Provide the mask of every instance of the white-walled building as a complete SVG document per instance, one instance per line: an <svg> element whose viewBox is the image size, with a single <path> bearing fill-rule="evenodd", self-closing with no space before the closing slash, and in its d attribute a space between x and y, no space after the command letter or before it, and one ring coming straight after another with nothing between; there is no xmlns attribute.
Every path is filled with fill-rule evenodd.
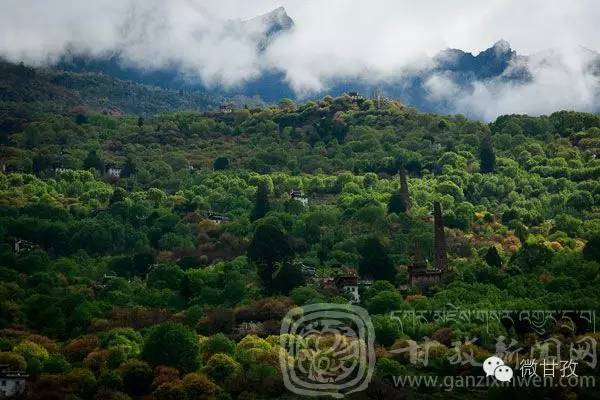
<svg viewBox="0 0 600 400"><path fill-rule="evenodd" d="M296 189L292 189L289 194L291 199L300 202L304 207L308 206L309 201L307 196L301 191Z"/></svg>
<svg viewBox="0 0 600 400"><path fill-rule="evenodd" d="M2 366L2 368L0 371L0 398L8 398L22 394L25 390L26 380L29 376L22 371L13 371L8 368L8 366Z"/></svg>

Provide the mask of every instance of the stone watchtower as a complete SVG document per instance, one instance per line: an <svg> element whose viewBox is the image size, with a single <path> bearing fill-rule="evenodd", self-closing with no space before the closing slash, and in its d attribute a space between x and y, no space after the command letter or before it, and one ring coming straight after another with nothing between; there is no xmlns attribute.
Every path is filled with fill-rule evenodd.
<svg viewBox="0 0 600 400"><path fill-rule="evenodd" d="M418 243L415 243L415 253L414 262L408 266L408 285L414 287L419 287L424 291L434 285L441 283L444 272L445 273L447 264L446 243L443 220L442 215L441 206L438 202L434 202L434 251L435 263L433 269L428 269L428 263L422 260Z"/></svg>
<svg viewBox="0 0 600 400"><path fill-rule="evenodd" d="M400 193L404 202L406 210L407 211L409 210L411 206L411 202L408 188L406 171L404 167L402 167L399 172L400 172Z"/></svg>

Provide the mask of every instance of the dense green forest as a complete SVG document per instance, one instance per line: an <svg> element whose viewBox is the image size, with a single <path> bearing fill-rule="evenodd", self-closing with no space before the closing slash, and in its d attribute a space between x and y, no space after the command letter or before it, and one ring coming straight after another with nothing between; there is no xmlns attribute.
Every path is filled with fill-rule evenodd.
<svg viewBox="0 0 600 400"><path fill-rule="evenodd" d="M122 112L138 114L147 114L184 109L191 110L205 110L219 105L221 98L199 91L169 90L141 84L135 82L116 79L108 75L95 73L80 73L63 71L56 69L37 69L21 64L13 64L0 59L0 112L5 115L4 120L8 117L15 119L25 113L29 114L36 111L65 112L77 107L81 109L120 115Z"/></svg>
<svg viewBox="0 0 600 400"><path fill-rule="evenodd" d="M458 346L480 362L495 352L496 337L511 337L525 355L536 343L551 336L567 346L585 335L600 339L589 323L570 330L550 323L544 335L500 323L479 324L455 321L425 322L403 327L389 312L400 310L438 310L448 308L518 310L600 310L600 115L563 111L546 116L508 115L486 124L461 117L424 114L393 101L354 100L346 96L299 104L283 99L278 105L221 112L190 111L151 113L143 103L123 115L81 106L78 98L66 102L50 97L35 103L22 96L40 97L41 83L27 86L32 92L0 98L1 161L0 190L0 362L29 373L27 399L243 399L286 398L279 364L281 319L293 305L349 302L345 292L322 286L321 281L353 269L374 283L360 290L360 305L368 309L375 327L377 362L369 390L352 396L359 398L463 398L466 393L392 387L391 376L480 374L481 368L448 363L448 357L466 337L478 340ZM408 285L408 266L416 261L434 259L433 201L443 206L449 270L440 283L425 289ZM93 98L106 79L82 83L83 75L67 74L51 77L52 85L65 85ZM413 341L429 348L429 364L417 365L395 351ZM544 395L570 399L594 394L579 388L552 388ZM469 390L471 397L505 397L511 388ZM407 172L410 205L400 191L400 169ZM597 371L582 362L577 368L580 375L597 375ZM306 206L289 195L292 190L302 192ZM141 95L156 104L156 91ZM519 395L531 397L533 389L519 389Z"/></svg>

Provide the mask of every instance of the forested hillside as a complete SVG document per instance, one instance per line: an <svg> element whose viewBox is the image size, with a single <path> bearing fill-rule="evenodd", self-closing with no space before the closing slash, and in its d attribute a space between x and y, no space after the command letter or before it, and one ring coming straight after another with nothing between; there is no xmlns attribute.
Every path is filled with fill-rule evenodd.
<svg viewBox="0 0 600 400"><path fill-rule="evenodd" d="M69 111L76 107L82 107L91 111L118 114L124 113L141 114L152 114L165 111L188 110L206 110L219 104L220 98L198 91L170 90L117 79L101 73L83 72L69 72L58 69L37 69L21 64L14 64L0 60L0 112L6 115L29 109L51 111Z"/></svg>
<svg viewBox="0 0 600 400"><path fill-rule="evenodd" d="M523 354L538 350L534 343L551 337L566 346L586 335L600 340L592 325L581 321L571 330L549 321L543 334L495 320L481 325L454 320L403 325L389 313L396 310L438 310L446 308L520 310L600 310L600 116L563 110L541 118L521 115L502 116L489 125L462 117L420 113L395 101L355 100L346 95L298 105L287 99L272 107L215 112L158 112L182 105L200 109L209 99L137 86L135 99L130 99L129 84L94 75L67 73L40 76L22 66L5 75L24 90L2 92L1 105L15 107L0 114L2 136L0 186L0 363L27 370L30 376L27 399L79 398L238 399L285 398L279 362L281 319L292 306L323 302L348 303L346 293L323 285L323 280L354 270L371 285L360 289L360 305L368 310L375 326L377 363L370 389L351 398L463 398L460 391L392 389L391 376L419 374L479 374L482 368L448 362L454 351L469 351L478 362L495 353L496 337L513 338ZM440 282L424 289L410 284L408 267L417 261L432 264L434 257L433 202L439 202L443 211L449 267ZM429 348L429 365L417 365L398 351L414 341ZM551 388L544 394L568 397L593 393L581 388ZM407 171L409 201L401 190L399 172ZM597 375L597 370L581 361L577 371L582 375ZM77 105L88 100L90 108L66 109L56 103ZM469 391L472 397L488 398L488 389ZM102 108L114 106L129 113L102 113ZM491 388L501 399L512 389ZM105 85L112 85L109 98L103 99ZM531 396L533 389L520 389L521 395Z"/></svg>

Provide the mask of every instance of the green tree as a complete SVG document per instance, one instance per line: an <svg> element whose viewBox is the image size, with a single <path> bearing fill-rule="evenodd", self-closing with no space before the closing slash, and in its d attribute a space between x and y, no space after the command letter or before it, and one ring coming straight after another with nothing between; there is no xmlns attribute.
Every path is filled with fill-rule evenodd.
<svg viewBox="0 0 600 400"><path fill-rule="evenodd" d="M373 324L375 332L375 337L377 342L385 346L391 346L394 342L400 335L402 331L400 322L386 315L375 315L372 319Z"/></svg>
<svg viewBox="0 0 600 400"><path fill-rule="evenodd" d="M87 155L83 162L84 168L89 169L94 169L102 173L104 172L105 168L104 162L102 160L98 155L96 151L97 150L90 150Z"/></svg>
<svg viewBox="0 0 600 400"><path fill-rule="evenodd" d="M301 287L297 287L291 291L290 296L296 305L302 305L314 303L325 302L324 297L315 288L307 286L303 286Z"/></svg>
<svg viewBox="0 0 600 400"><path fill-rule="evenodd" d="M553 255L552 251L542 243L525 243L513 257L513 263L519 267L524 271L535 271L540 270L550 263Z"/></svg>
<svg viewBox="0 0 600 400"><path fill-rule="evenodd" d="M129 177L135 175L137 172L137 165L135 161L134 161L132 157L128 156L122 170L122 176L125 177Z"/></svg>
<svg viewBox="0 0 600 400"><path fill-rule="evenodd" d="M43 372L47 373L56 374L63 373L69 370L71 367L67 360L60 354L50 354L48 359L44 361L43 368Z"/></svg>
<svg viewBox="0 0 600 400"><path fill-rule="evenodd" d="M376 363L375 374L377 377L386 378L392 378L397 376L406 374L406 369L403 365L396 361L388 358L378 358Z"/></svg>
<svg viewBox="0 0 600 400"><path fill-rule="evenodd" d="M218 395L222 393L221 388L214 383L203 373L189 373L183 379L183 386L187 397L187 399L210 400L221 397ZM228 396L223 396L223 398L228 398Z"/></svg>
<svg viewBox="0 0 600 400"><path fill-rule="evenodd" d="M134 274L141 275L145 274L150 266L155 263L155 255L151 252L143 252L137 254L133 256L133 262Z"/></svg>
<svg viewBox="0 0 600 400"><path fill-rule="evenodd" d="M199 344L196 334L186 326L176 323L166 323L152 327L146 338L142 353L142 358L149 362L152 366L163 365L172 366L184 372L191 372L196 370L199 364Z"/></svg>
<svg viewBox="0 0 600 400"><path fill-rule="evenodd" d="M217 333L204 341L201 346L202 358L206 361L215 354L220 353L231 355L234 355L236 346L236 343L230 339L222 333Z"/></svg>
<svg viewBox="0 0 600 400"><path fill-rule="evenodd" d="M228 168L229 166L229 159L226 157L219 157L214 160L213 164L213 168L215 171L220 170L224 170Z"/></svg>
<svg viewBox="0 0 600 400"><path fill-rule="evenodd" d="M405 202L403 194L399 190L398 192L393 193L388 203L388 212L398 214L403 213L407 211L407 206Z"/></svg>
<svg viewBox="0 0 600 400"><path fill-rule="evenodd" d="M111 205L115 203L123 201L127 196L127 191L124 189L120 187L116 187L114 190L109 202Z"/></svg>
<svg viewBox="0 0 600 400"><path fill-rule="evenodd" d="M24 357L20 354L13 352L0 352L0 365L5 365L9 366L12 370L25 370L27 367L27 363Z"/></svg>
<svg viewBox="0 0 600 400"><path fill-rule="evenodd" d="M272 281L274 291L287 295L295 288L301 286L306 282L303 274L299 265L289 262L282 262L275 272Z"/></svg>
<svg viewBox="0 0 600 400"><path fill-rule="evenodd" d="M492 267L500 268L502 265L502 260L497 250L496 246L492 245L488 250L485 256L485 260L488 265Z"/></svg>
<svg viewBox="0 0 600 400"><path fill-rule="evenodd" d="M217 353L209 359L204 369L204 372L218 383L224 383L231 382L231 380L242 373L241 365L230 356L222 353Z"/></svg>
<svg viewBox="0 0 600 400"><path fill-rule="evenodd" d="M526 226L519 221L513 220L514 232L515 234L522 244L524 244L527 240L529 236L529 232Z"/></svg>
<svg viewBox="0 0 600 400"><path fill-rule="evenodd" d="M140 334L131 328L115 328L108 332L102 341L104 346L109 350L118 348L120 350L124 353L126 357L136 357L140 354L143 340Z"/></svg>
<svg viewBox="0 0 600 400"><path fill-rule="evenodd" d="M378 280L386 280L390 282L394 282L396 270L392 261L388 255L386 250L378 237L371 237L366 240L360 252L361 256L359 264L359 271L362 276L369 277Z"/></svg>
<svg viewBox="0 0 600 400"><path fill-rule="evenodd" d="M287 111L294 111L298 108L294 101L288 98L284 98L279 101L278 106L281 109Z"/></svg>
<svg viewBox="0 0 600 400"><path fill-rule="evenodd" d="M159 264L153 268L148 274L147 284L151 287L160 288L158 289L167 288L174 290L179 289L183 278L184 278L184 273L179 266L170 264Z"/></svg>
<svg viewBox="0 0 600 400"><path fill-rule="evenodd" d="M387 313L391 311L399 310L402 306L403 302L402 297L394 287L394 290L385 291L381 291L371 298L366 301L368 311L372 314L383 314Z"/></svg>
<svg viewBox="0 0 600 400"><path fill-rule="evenodd" d="M118 370L123 382L124 387L127 393L137 396L140 396L148 393L153 377L153 372L149 365L143 361L132 359L121 365Z"/></svg>
<svg viewBox="0 0 600 400"><path fill-rule="evenodd" d="M254 221L265 216L270 209L269 198L269 186L267 182L263 181L259 183L256 194L255 203L254 207L251 214L251 221Z"/></svg>
<svg viewBox="0 0 600 400"><path fill-rule="evenodd" d="M600 262L600 234L594 234L588 241L585 246L583 250L583 255L585 259Z"/></svg>
<svg viewBox="0 0 600 400"><path fill-rule="evenodd" d="M571 208L578 211L589 209L594 205L594 198L589 192L585 191L576 191L567 198L566 205Z"/></svg>
<svg viewBox="0 0 600 400"><path fill-rule="evenodd" d="M496 163L495 152L494 153L492 138L490 134L486 134L482 139L480 146L480 169L481 173L489 173L494 172Z"/></svg>
<svg viewBox="0 0 600 400"><path fill-rule="evenodd" d="M78 113L75 118L75 122L79 125L80 125L84 124L88 122L88 118L85 114L79 113Z"/></svg>
<svg viewBox="0 0 600 400"><path fill-rule="evenodd" d="M257 227L252 240L248 248L247 253L249 260L257 264L258 274L265 289L269 293L275 290L273 283L274 275L281 263L290 260L294 253L289 243L287 238L279 228L270 224L262 224Z"/></svg>

